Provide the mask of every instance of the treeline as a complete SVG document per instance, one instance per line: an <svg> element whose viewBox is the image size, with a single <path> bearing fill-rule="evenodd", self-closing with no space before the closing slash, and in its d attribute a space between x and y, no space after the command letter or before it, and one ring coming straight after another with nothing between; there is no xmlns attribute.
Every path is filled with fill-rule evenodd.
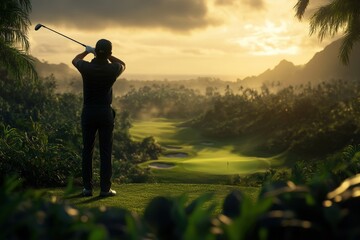
<svg viewBox="0 0 360 240"><path fill-rule="evenodd" d="M211 108L190 122L190 125L202 130L204 134L215 137L238 137L243 138L259 136L257 148L273 154L280 153L287 151L303 156L311 156L322 155L335 152L351 144L357 144L360 139L360 109L359 105L360 97L360 82L349 82L338 80L314 86L309 84L296 87L289 86L273 94L265 85L261 91L242 89L236 94L229 90L225 95L216 97Z"/></svg>
<svg viewBox="0 0 360 240"><path fill-rule="evenodd" d="M154 84L150 86L145 86L138 89L133 88L123 96L116 99L114 104L121 109L125 109L135 118L163 117L172 118L184 118L188 119L193 117L202 113L205 107L206 108L211 100L205 95L200 94L199 92L193 89L182 86L176 86L166 83L161 84Z"/></svg>
<svg viewBox="0 0 360 240"><path fill-rule="evenodd" d="M241 81L239 78L236 82L232 81L225 81L218 78L210 77L199 77L191 79L177 80L157 79L151 80L147 80L129 79L120 77L113 86L113 92L116 97L121 97L127 94L132 91L136 91L143 88L147 87L151 87L161 85L165 85L172 88L186 88L194 90L197 93L204 95L211 89L221 94L223 94L227 86L235 89L241 86ZM80 77L68 77L67 79L63 79L56 81L57 87L58 92L82 93L82 81ZM45 73L51 73L48 69ZM48 67L48 64L45 66Z"/></svg>
<svg viewBox="0 0 360 240"><path fill-rule="evenodd" d="M311 84L286 87L276 91L272 88L265 85L259 90L240 87L235 89L228 85L220 93L219 89L207 87L204 94L186 87L175 87L165 83L133 89L123 96L116 99L119 108L128 109L133 117L160 117L181 118L187 120L186 126L195 127L203 132L206 136L217 138L232 138L255 139L252 150L266 154L293 153L300 156L321 156L338 151L349 145L359 143L360 111L359 103L360 95L360 83L353 81L335 80L312 86Z"/></svg>
<svg viewBox="0 0 360 240"><path fill-rule="evenodd" d="M194 90L198 93L202 94L206 94L207 88L211 88L214 89L220 93L224 93L226 86L230 86L232 88L236 88L241 85L241 81L239 80L235 82L233 81L224 81L219 78L209 77L196 77L198 78L179 80L166 80L168 79L160 80L149 80L119 79L114 85L114 91L118 96L122 96L126 94L131 91L140 89L146 87L150 87L156 85L166 85L172 88L178 88L185 87Z"/></svg>
<svg viewBox="0 0 360 240"><path fill-rule="evenodd" d="M35 80L10 78L5 71L0 71L0 109L1 113L0 120L0 181L4 180L5 176L17 175L25 184L33 186L49 186L64 185L70 176L80 179L81 173L81 153L82 143L80 123L82 104L82 98L80 94L64 93L56 93L55 79L51 78ZM152 159L156 159L161 150L160 147L152 137L145 138L142 142L136 142L131 139L129 132L131 122L127 113L118 111L114 133L114 181L127 182L149 181L151 177L149 169L141 169L137 167L136 163ZM95 175L99 173L99 155L96 151L94 155Z"/></svg>

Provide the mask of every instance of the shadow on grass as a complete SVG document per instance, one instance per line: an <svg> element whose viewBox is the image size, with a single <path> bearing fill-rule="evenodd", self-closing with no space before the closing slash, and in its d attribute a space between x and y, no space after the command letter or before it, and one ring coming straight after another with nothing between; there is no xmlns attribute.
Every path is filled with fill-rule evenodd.
<svg viewBox="0 0 360 240"><path fill-rule="evenodd" d="M94 202L103 199L108 198L106 197L100 196L88 197L84 197L82 193L75 193L77 194L73 194L64 196L64 199L69 200L80 199L78 200L83 199L82 201L77 202L77 204L85 204Z"/></svg>
<svg viewBox="0 0 360 240"><path fill-rule="evenodd" d="M105 197L100 196L97 196L89 198L83 200L83 201L78 202L78 204L86 204L101 200L102 199L107 198Z"/></svg>
<svg viewBox="0 0 360 240"><path fill-rule="evenodd" d="M65 194L64 199L68 200L72 199L83 198L83 194L81 193L79 193L77 194L66 195Z"/></svg>

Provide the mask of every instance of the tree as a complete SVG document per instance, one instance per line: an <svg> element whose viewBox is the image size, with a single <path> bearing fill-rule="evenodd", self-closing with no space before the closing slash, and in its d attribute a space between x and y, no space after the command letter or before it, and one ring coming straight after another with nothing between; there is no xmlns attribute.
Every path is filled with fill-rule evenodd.
<svg viewBox="0 0 360 240"><path fill-rule="evenodd" d="M342 45L341 45L339 57L344 64L349 64L349 56L354 44L360 40L360 0L330 0L330 2L320 7L310 18L310 34L318 33L318 38L321 40L328 36L332 37L341 30L344 32L344 37ZM298 0L297 4L295 5L296 17L301 20L309 4L310 0Z"/></svg>
<svg viewBox="0 0 360 240"><path fill-rule="evenodd" d="M28 55L29 43L27 35L28 29L31 23L29 19L29 14L31 10L31 5L30 0L1 0L0 3L0 64L11 74L18 79L25 77L29 77L33 79L37 78L37 74L34 66L32 57Z"/></svg>

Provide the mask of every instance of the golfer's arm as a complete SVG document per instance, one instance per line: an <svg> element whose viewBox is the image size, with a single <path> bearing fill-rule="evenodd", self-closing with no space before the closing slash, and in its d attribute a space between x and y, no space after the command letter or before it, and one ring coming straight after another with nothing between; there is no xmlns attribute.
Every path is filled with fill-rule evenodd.
<svg viewBox="0 0 360 240"><path fill-rule="evenodd" d="M126 65L123 61L119 59L114 56L110 55L112 56L109 56L108 60L112 63L118 63L122 65L123 71L125 70L126 66Z"/></svg>
<svg viewBox="0 0 360 240"><path fill-rule="evenodd" d="M76 57L72 60L72 64L76 67L76 65L79 60L83 60L88 54L88 53L89 52L85 51L81 53L75 56Z"/></svg>

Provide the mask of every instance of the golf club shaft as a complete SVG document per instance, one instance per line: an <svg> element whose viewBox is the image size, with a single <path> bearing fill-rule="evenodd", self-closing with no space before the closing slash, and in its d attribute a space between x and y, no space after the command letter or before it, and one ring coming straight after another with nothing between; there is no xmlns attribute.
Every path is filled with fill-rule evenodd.
<svg viewBox="0 0 360 240"><path fill-rule="evenodd" d="M60 35L79 44L85 47L86 47L86 45L80 42L65 35L54 30L43 25L41 26L43 27Z"/></svg>

